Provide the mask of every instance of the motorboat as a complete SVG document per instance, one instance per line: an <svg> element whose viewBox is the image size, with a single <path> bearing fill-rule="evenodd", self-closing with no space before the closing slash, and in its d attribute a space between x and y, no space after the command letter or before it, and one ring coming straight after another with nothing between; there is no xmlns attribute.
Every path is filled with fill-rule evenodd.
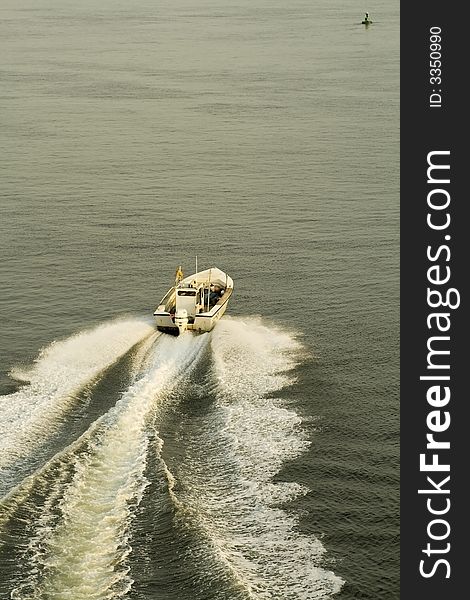
<svg viewBox="0 0 470 600"><path fill-rule="evenodd" d="M181 268L178 267L175 277L175 283L164 296L153 314L155 317L158 330L169 334L178 335L188 330L200 333L211 331L226 311L228 303L233 291L233 279L217 267L212 267L185 277Z"/></svg>

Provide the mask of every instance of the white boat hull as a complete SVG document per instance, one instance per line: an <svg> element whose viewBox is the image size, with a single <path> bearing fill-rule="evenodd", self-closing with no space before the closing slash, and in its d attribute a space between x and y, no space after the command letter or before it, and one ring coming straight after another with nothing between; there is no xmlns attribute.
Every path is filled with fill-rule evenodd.
<svg viewBox="0 0 470 600"><path fill-rule="evenodd" d="M219 276L218 280L226 283L224 293L215 305L208 309L200 307L197 312L186 317L181 318L179 314L175 312L176 296L178 288L172 287L163 299L154 313L157 329L160 331L174 335L178 335L187 330L197 333L203 333L211 331L226 311L230 297L233 291L233 280L218 269L214 268L185 278L182 283L194 280L200 286L203 279L203 275L212 271L212 281L214 281L215 274ZM211 282L211 274L209 274L207 283ZM223 274L223 280L219 279Z"/></svg>
<svg viewBox="0 0 470 600"><path fill-rule="evenodd" d="M227 307L227 303L226 303L218 309L216 313L212 315L209 313L196 315L193 323L187 322L186 329L198 333L210 332L226 311ZM179 335L180 329L176 326L174 317L169 313L155 313L157 329L164 332Z"/></svg>

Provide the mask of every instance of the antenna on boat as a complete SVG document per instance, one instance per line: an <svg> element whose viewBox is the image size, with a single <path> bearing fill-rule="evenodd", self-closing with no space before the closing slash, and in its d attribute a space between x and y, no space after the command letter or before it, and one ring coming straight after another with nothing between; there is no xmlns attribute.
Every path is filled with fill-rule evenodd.
<svg viewBox="0 0 470 600"><path fill-rule="evenodd" d="M207 311L211 310L210 309L210 291L211 273L211 267L209 270L208 286L207 301Z"/></svg>
<svg viewBox="0 0 470 600"><path fill-rule="evenodd" d="M197 275L198 271L198 258L196 254L195 260L195 264L196 268L195 272Z"/></svg>

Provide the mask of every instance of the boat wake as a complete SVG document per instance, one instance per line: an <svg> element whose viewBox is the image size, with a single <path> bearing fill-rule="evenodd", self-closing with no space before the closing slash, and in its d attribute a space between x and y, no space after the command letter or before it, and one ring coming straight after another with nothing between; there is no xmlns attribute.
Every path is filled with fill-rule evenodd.
<svg viewBox="0 0 470 600"><path fill-rule="evenodd" d="M140 341L155 330L147 321L140 319L124 319L102 324L94 329L86 330L64 340L52 343L41 352L34 365L29 369L14 369L11 374L17 379L22 381L26 384L16 392L0 398L0 470L4 471L2 480L9 481L7 469L14 469L16 463L34 452L37 447L56 432L67 416L68 411L79 400L79 393L83 388L96 382L108 368Z"/></svg>
<svg viewBox="0 0 470 600"><path fill-rule="evenodd" d="M175 338L165 336L159 338L149 356L145 358L146 371L140 375L111 410L87 433L81 451L73 457L73 477L63 490L63 482L59 481L61 498L57 505L52 504L42 516L40 525L28 548L29 562L32 566L30 579L13 590L12 599L54 598L84 600L123 597L133 584L125 559L131 550L129 529L135 508L140 502L148 482L144 476L148 442L146 422L152 408L190 369L207 340L203 335L196 339L186 336ZM51 489L51 496L59 496L59 490Z"/></svg>
<svg viewBox="0 0 470 600"><path fill-rule="evenodd" d="M192 526L200 529L204 540L198 550L191 549L192 558L196 555L201 563L207 562L207 580L213 578L218 562L244 593L242 597L257 599L322 599L330 597L341 589L343 580L330 571L321 567L325 548L317 538L298 533L298 519L281 507L309 490L295 483L273 482L285 464L299 456L311 443L303 435L300 416L275 394L294 382L292 372L302 353L302 346L288 333L268 327L258 320L224 319L214 331L211 342L213 354L212 381L214 400L210 415L183 441L187 448L184 458L174 465L169 478L170 488L177 500L177 506Z"/></svg>
<svg viewBox="0 0 470 600"><path fill-rule="evenodd" d="M79 389L139 341L129 363L130 385L108 412L95 419L86 432L15 489L3 502L5 518L0 527L21 530L19 546L5 552L16 552L18 567L13 566L9 595L16 600L69 599L79 600L118 599L137 593L139 598L167 598L213 600L220 598L263 600L328 599L342 588L343 580L323 566L325 549L318 538L300 533L297 516L285 506L307 490L298 484L281 481L282 469L306 450L310 442L303 433L301 419L286 395L304 350L294 336L255 319L224 318L210 334L195 336L188 332L176 338L156 333L143 320L115 322L52 345L43 353L28 378L30 383L14 395L17 407L31 405L21 432L23 440L32 439L27 451L33 450L49 419L54 423L67 418L67 407ZM9 459L13 461L22 449L11 437ZM13 408L5 415L19 431L20 418ZM143 587L143 572L154 587Z"/></svg>

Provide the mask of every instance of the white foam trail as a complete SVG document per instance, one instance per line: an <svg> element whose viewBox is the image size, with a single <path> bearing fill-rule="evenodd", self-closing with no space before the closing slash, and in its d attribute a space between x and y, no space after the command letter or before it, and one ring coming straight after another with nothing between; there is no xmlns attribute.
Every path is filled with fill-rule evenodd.
<svg viewBox="0 0 470 600"><path fill-rule="evenodd" d="M0 468L8 467L17 460L32 452L37 444L56 430L68 409L75 401L74 396L85 386L97 378L108 367L118 360L133 346L153 331L153 327L145 320L135 318L112 321L79 333L61 341L54 342L42 351L30 370L20 369L13 374L30 383L14 393L0 397Z"/></svg>
<svg viewBox="0 0 470 600"><path fill-rule="evenodd" d="M308 490L295 483L274 483L273 479L286 461L291 460L304 451L309 444L301 429L301 418L281 400L266 396L293 382L289 370L298 362L301 345L288 333L268 327L258 320L223 319L213 332L212 344L218 389L218 410L215 416L218 422L209 423L203 445L208 448L212 445L215 454L226 454L226 463L214 464L212 481L193 463L190 470L200 481L195 494L190 499L217 551L231 566L253 598L261 599L306 600L329 598L341 589L343 580L321 566L325 549L317 538L299 534L296 518L278 506Z"/></svg>
<svg viewBox="0 0 470 600"><path fill-rule="evenodd" d="M129 527L133 511L140 501L148 483L144 476L148 441L146 430L146 421L155 403L178 384L194 363L208 337L186 334L177 338L163 336L158 340L154 350L143 362L146 369L103 419L89 440L87 452L78 454L75 461L75 475L66 490L59 505L60 520L51 525L55 518L53 513L43 520L30 546L33 557L32 580L13 591L11 598L29 600L42 599L79 600L116 599L124 596L133 584L125 559L130 551Z"/></svg>

